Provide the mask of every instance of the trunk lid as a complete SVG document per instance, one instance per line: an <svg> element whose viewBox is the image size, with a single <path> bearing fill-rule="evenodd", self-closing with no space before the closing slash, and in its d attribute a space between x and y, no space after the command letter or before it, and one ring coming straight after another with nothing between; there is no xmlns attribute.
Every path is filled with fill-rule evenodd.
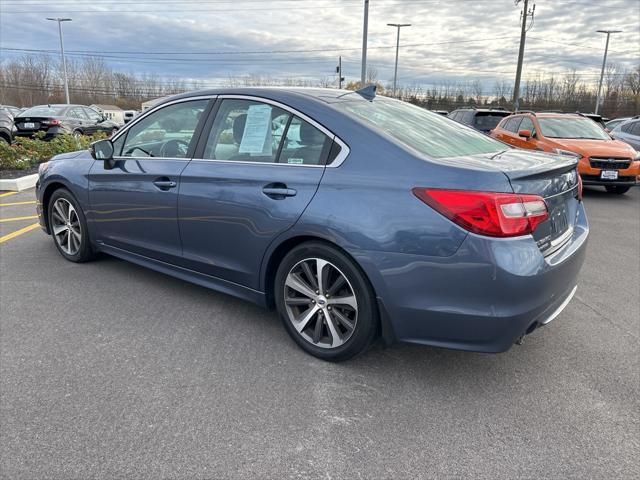
<svg viewBox="0 0 640 480"><path fill-rule="evenodd" d="M538 226L533 235L541 251L548 255L562 247L571 237L575 223L579 202L578 196L579 180L577 172L577 159L564 156L516 150L509 150L492 158L495 167L499 168L508 178L515 193L539 195L545 199L549 212L549 218Z"/></svg>
<svg viewBox="0 0 640 480"><path fill-rule="evenodd" d="M19 132L35 132L43 130L46 131L50 126L49 122L53 119L52 118L44 117L16 117L14 121L16 127Z"/></svg>

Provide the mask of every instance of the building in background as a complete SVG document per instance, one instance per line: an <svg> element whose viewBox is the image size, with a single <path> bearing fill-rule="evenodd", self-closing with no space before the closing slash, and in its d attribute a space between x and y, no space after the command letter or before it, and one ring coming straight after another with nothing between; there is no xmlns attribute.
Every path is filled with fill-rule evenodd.
<svg viewBox="0 0 640 480"><path fill-rule="evenodd" d="M124 112L120 107L113 105L98 104L94 104L90 107L98 111L106 118L120 125L124 125L125 121L125 117Z"/></svg>

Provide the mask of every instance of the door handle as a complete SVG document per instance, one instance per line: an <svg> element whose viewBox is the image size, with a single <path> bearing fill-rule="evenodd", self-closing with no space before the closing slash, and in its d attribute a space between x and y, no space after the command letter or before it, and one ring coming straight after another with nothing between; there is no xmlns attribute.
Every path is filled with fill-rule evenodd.
<svg viewBox="0 0 640 480"><path fill-rule="evenodd" d="M177 186L177 182L173 181L166 177L162 177L158 179L157 179L153 182L156 187L157 187L161 190L168 190Z"/></svg>
<svg viewBox="0 0 640 480"><path fill-rule="evenodd" d="M288 188L285 184L279 183L273 183L267 185L263 187L262 192L267 196L274 199L282 199L288 197L294 197L298 192L294 189Z"/></svg>

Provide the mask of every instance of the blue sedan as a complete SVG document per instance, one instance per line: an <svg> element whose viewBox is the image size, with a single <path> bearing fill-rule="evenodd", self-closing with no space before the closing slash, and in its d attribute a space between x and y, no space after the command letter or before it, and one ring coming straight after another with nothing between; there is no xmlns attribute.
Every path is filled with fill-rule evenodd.
<svg viewBox="0 0 640 480"><path fill-rule="evenodd" d="M516 150L456 122L409 104L379 96L370 88L355 92L335 90L250 88L200 91L168 98L137 117L110 139L96 142L90 150L61 155L42 165L37 189L39 221L65 259L82 263L101 252L278 310L288 334L306 352L326 360L345 360L365 351L377 338L473 351L500 352L557 316L575 294L589 229L582 202L575 158Z"/></svg>

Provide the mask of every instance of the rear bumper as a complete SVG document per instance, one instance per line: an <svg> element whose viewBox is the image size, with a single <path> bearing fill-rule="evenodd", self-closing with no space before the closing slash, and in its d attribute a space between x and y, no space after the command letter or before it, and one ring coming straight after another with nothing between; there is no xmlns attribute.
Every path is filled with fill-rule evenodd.
<svg viewBox="0 0 640 480"><path fill-rule="evenodd" d="M545 258L531 236L509 239L493 239L470 234L455 254L449 257L425 257L393 253L369 252L354 253L369 276L379 297L383 300L395 338L400 341L464 350L486 352L500 352L509 349L521 336L554 319L570 301L578 282L578 275L584 260L589 229L582 204L580 204L573 235L561 249Z"/></svg>

